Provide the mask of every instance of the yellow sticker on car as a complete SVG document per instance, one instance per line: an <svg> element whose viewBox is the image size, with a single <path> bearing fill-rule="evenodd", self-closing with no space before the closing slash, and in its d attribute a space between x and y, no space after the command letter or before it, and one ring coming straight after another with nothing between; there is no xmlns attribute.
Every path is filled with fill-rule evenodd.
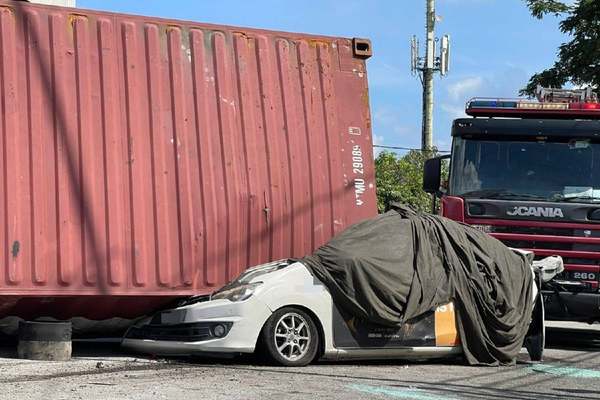
<svg viewBox="0 0 600 400"><path fill-rule="evenodd" d="M443 347L452 346L456 346L460 344L460 339L458 335L456 324L456 316L454 306L452 302L448 303L448 304L437 307L435 311L435 328L436 346Z"/></svg>

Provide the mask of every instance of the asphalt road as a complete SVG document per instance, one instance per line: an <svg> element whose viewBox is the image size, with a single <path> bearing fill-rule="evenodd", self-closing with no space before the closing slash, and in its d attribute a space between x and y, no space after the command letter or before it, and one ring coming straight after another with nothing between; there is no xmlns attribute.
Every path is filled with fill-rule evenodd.
<svg viewBox="0 0 600 400"><path fill-rule="evenodd" d="M528 364L525 354L516 366L493 368L471 367L452 361L425 364L400 362L324 363L297 369L271 367L258 365L251 357L228 361L218 360L153 360L122 354L115 345L76 344L73 361L67 362L40 362L15 359L11 348L5 348L0 359L0 399L188 399L327 399L403 399L424 400L461 399L600 399L600 331L574 329L567 325L551 331L544 364Z"/></svg>

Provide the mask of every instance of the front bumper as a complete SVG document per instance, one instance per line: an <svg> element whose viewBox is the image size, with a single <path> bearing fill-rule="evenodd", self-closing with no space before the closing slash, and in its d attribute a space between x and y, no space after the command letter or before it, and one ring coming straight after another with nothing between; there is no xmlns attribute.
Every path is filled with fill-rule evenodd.
<svg viewBox="0 0 600 400"><path fill-rule="evenodd" d="M231 302L227 300L208 301L157 314L151 321L131 327L126 333L121 346L134 351L156 355L173 356L184 355L230 353L253 353L263 325L271 314L271 310L260 300L252 298L242 302ZM214 330L217 325L225 326L227 330L223 337L217 337ZM161 314L166 315L161 323L159 318Z"/></svg>
<svg viewBox="0 0 600 400"><path fill-rule="evenodd" d="M233 322L218 322L198 322L168 325L164 324L156 324L152 323L138 327L131 327L127 332L125 337L131 339L145 339L163 341L183 341L198 342L227 337Z"/></svg>

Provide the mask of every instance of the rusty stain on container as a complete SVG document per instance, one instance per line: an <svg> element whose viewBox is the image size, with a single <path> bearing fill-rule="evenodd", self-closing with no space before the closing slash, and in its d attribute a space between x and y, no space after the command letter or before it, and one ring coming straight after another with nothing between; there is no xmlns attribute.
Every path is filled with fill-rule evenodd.
<svg viewBox="0 0 600 400"><path fill-rule="evenodd" d="M130 316L145 312L175 297L211 292L250 266L281 258L304 256L351 224L377 214L366 73L365 60L352 56L352 39L302 35L80 10L76 14L62 8L0 0L0 167L0 189L0 255L6 270L0 278L0 315L17 315L29 318L46 314L95 317ZM41 297L57 299L40 308Z"/></svg>
<svg viewBox="0 0 600 400"><path fill-rule="evenodd" d="M11 253L13 258L15 258L18 256L20 248L20 244L19 241L14 241L12 247Z"/></svg>

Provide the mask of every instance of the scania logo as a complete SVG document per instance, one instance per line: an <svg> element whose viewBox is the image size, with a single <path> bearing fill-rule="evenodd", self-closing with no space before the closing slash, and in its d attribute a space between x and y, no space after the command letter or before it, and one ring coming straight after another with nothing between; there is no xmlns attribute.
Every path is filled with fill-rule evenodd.
<svg viewBox="0 0 600 400"><path fill-rule="evenodd" d="M512 216L537 217L560 218L564 218L563 210L559 208L547 207L540 207L520 206L516 206L511 210L507 210L507 215Z"/></svg>

